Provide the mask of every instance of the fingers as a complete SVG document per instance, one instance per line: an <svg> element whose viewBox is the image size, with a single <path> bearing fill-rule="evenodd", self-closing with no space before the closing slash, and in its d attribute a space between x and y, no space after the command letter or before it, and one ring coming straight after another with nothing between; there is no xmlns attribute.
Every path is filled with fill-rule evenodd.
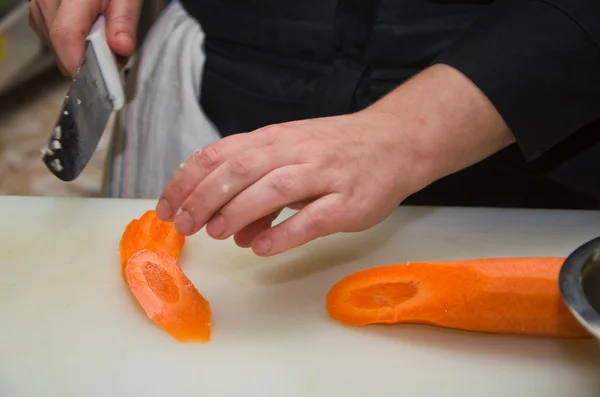
<svg viewBox="0 0 600 397"><path fill-rule="evenodd" d="M109 47L118 55L125 57L131 56L135 50L137 27L141 10L141 0L111 0L108 4L105 15L106 19L106 34Z"/></svg>
<svg viewBox="0 0 600 397"><path fill-rule="evenodd" d="M191 157L166 185L156 208L157 216L164 221L173 221L177 212L192 193L208 175L226 161L244 151L248 151L256 147L263 146L268 147L272 141L263 134L257 135L253 133L243 133L224 138L194 153ZM222 192L224 185L220 184L217 188Z"/></svg>
<svg viewBox="0 0 600 397"><path fill-rule="evenodd" d="M252 241L257 235L271 227L272 223L274 222L281 212L281 210L279 210L251 223L240 230L234 235L234 240L237 245L242 248L247 248L251 246Z"/></svg>
<svg viewBox="0 0 600 397"><path fill-rule="evenodd" d="M57 61L58 57L54 48L51 44L49 36L49 26L51 26L55 18L60 2L59 0L32 0L29 4L29 24L40 40L48 45ZM56 65L64 75L69 75L69 73L59 61Z"/></svg>
<svg viewBox="0 0 600 397"><path fill-rule="evenodd" d="M29 4L29 24L30 26L42 41L49 44L49 36L48 29L55 17L58 8L60 4L58 0L32 0Z"/></svg>
<svg viewBox="0 0 600 397"><path fill-rule="evenodd" d="M60 64L63 69L67 71L70 76L74 76L83 56L85 45L85 39L95 19L102 11L102 2L95 0L63 0L60 4L55 16L55 19L49 23L49 39Z"/></svg>
<svg viewBox="0 0 600 397"><path fill-rule="evenodd" d="M275 169L244 190L223 207L219 212L207 225L207 233L214 238L225 239L236 233L247 225L264 217L286 206L330 193L330 186L327 176L320 173L312 164L302 164L300 165L293 165Z"/></svg>
<svg viewBox="0 0 600 397"><path fill-rule="evenodd" d="M105 14L106 19L107 39L109 46L117 56L126 57L130 56L135 50L135 36L141 8L141 0L31 0L30 5L30 24L38 36L51 47L56 57L59 68L67 75L74 76L83 56L85 45L85 40L93 23L100 14Z"/></svg>
<svg viewBox="0 0 600 397"><path fill-rule="evenodd" d="M220 209L237 196L250 186L272 171L297 162L296 152L292 150L283 150L276 145L258 148L242 152L223 163L205 178L192 192L181 205L182 212L174 218L174 224L177 231L182 234L187 235L194 234L204 226L214 215ZM286 205L286 203L272 207L256 216L256 208L251 208L250 220L238 228L240 228ZM221 224L218 216L212 223L216 225ZM245 219L249 219L248 214Z"/></svg>
<svg viewBox="0 0 600 397"><path fill-rule="evenodd" d="M329 194L313 202L289 218L277 225L267 229L255 237L251 244L253 251L260 256L272 256L307 243L320 237L324 237L345 229L343 213L344 209L343 201L339 194Z"/></svg>
<svg viewBox="0 0 600 397"><path fill-rule="evenodd" d="M257 235L270 228L274 222L281 213L283 209L279 210L251 223L235 233L234 236L234 241L240 248L250 248L252 241ZM305 202L286 205L288 209L299 210L309 204L309 200Z"/></svg>

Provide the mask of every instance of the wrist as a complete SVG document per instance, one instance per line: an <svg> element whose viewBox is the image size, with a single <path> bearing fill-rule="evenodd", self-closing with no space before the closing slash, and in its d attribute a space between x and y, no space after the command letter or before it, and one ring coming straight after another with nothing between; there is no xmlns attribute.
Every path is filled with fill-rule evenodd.
<svg viewBox="0 0 600 397"><path fill-rule="evenodd" d="M397 127L391 131L390 144L399 156L408 156L411 164L410 172L415 174L411 194L444 177L474 164L490 156L514 142L514 138L508 127L493 105L481 91L463 74L447 65L439 64L425 70L412 78L364 111L374 117L389 117ZM401 165L400 175L407 173L405 161L400 161Z"/></svg>

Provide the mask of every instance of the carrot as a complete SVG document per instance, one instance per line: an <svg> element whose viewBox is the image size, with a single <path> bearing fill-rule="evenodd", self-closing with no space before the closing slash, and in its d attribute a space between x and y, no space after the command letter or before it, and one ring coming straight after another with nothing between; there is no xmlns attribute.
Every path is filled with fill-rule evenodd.
<svg viewBox="0 0 600 397"><path fill-rule="evenodd" d="M125 229L120 241L121 272L124 277L125 265L129 257L141 249L150 249L165 252L177 260L185 244L185 237L177 232L174 227L173 223L160 220L157 216L154 210L147 210L139 219L135 219L130 222Z"/></svg>
<svg viewBox="0 0 600 397"><path fill-rule="evenodd" d="M126 282L136 299L150 319L179 342L206 342L210 341L211 321L212 314L209 303L196 289L192 283L183 272L176 259L166 252L143 249L131 255L126 262L125 271Z"/></svg>
<svg viewBox="0 0 600 397"><path fill-rule="evenodd" d="M568 338L582 338L591 336L577 321L563 302L558 285L559 271L565 259L557 257L517 258L476 259L457 261L398 264L376 267L350 274L335 284L328 293L326 299L326 308L331 318L350 326L361 326L373 324L420 324L478 332L518 334Z"/></svg>
<svg viewBox="0 0 600 397"><path fill-rule="evenodd" d="M124 276L125 272L125 264L131 255L143 248L145 240L143 235L139 226L139 220L133 219L126 227L122 235L119 246L120 250L120 258L122 275Z"/></svg>

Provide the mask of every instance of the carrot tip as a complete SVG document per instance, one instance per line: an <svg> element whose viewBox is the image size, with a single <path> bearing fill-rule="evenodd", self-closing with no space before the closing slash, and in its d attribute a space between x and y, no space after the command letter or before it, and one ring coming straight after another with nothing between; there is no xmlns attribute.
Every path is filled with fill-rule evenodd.
<svg viewBox="0 0 600 397"><path fill-rule="evenodd" d="M148 210L138 219L132 220L126 227L122 235L120 242L120 248L121 270L123 278L125 271L125 265L129 257L136 252L142 249L149 249L164 252L178 260L185 244L185 237L176 231L172 222L164 222L157 217L155 210Z"/></svg>

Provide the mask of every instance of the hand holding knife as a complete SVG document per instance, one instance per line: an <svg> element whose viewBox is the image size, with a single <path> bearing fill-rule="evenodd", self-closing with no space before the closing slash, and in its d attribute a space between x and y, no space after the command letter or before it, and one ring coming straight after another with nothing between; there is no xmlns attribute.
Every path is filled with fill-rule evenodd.
<svg viewBox="0 0 600 397"><path fill-rule="evenodd" d="M110 49L106 40L105 16L100 15L94 23L86 39L86 47L83 59L66 96L65 101L53 130L47 146L41 149L43 161L51 172L60 179L64 181L71 181L77 178L89 162L100 141L112 112L120 110L124 104L124 93L117 64L116 57Z"/></svg>

